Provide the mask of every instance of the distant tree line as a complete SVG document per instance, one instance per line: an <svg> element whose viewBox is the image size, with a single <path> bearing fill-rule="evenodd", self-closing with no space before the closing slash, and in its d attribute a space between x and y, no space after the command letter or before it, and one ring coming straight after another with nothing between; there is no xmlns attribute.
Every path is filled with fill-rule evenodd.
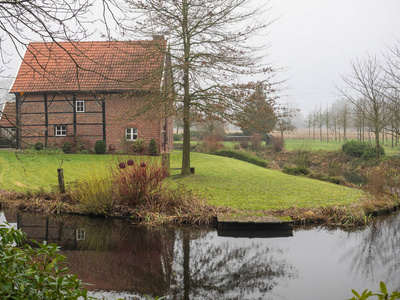
<svg viewBox="0 0 400 300"><path fill-rule="evenodd" d="M360 141L371 140L376 147L379 156L380 144L386 139L393 147L398 145L400 132L400 41L394 46L388 47L386 52L380 57L369 54L363 59L357 59L351 62L351 73L341 76L342 84L336 88L341 99L326 108L317 107L307 115L307 124L309 137L330 140L347 140L349 129L355 130Z"/></svg>

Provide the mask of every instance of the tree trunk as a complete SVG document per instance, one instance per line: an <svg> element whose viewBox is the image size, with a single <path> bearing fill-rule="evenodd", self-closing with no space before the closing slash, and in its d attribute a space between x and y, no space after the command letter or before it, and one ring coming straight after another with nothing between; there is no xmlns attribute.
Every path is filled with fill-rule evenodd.
<svg viewBox="0 0 400 300"><path fill-rule="evenodd" d="M375 140L377 155L377 156L379 159L381 155L380 150L380 143L379 132L377 129L375 132Z"/></svg>
<svg viewBox="0 0 400 300"><path fill-rule="evenodd" d="M183 5L183 19L182 30L184 37L184 43L185 59L183 69L184 67L184 92L183 105L184 103L183 112L183 147L182 164L181 175L187 176L191 174L190 169L190 107L189 68L190 61L189 60L190 49L189 34L187 29L188 23L188 19L187 21L188 13L187 0L184 0Z"/></svg>

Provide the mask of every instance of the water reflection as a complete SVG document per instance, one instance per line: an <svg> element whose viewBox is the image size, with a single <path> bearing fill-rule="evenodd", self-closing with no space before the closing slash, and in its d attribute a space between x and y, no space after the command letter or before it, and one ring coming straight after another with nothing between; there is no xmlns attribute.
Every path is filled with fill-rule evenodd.
<svg viewBox="0 0 400 300"><path fill-rule="evenodd" d="M170 295L172 299L266 299L267 295L279 282L283 278L297 278L297 273L294 267L284 259L284 250L274 247L269 247L256 242L249 242L247 238L245 243L236 243L234 239L226 239L216 236L214 232L181 230L178 235L176 244L181 246L175 248L173 268L176 274L172 283Z"/></svg>
<svg viewBox="0 0 400 300"><path fill-rule="evenodd" d="M76 273L85 282L94 284L87 289L96 289L120 292L127 292L152 295L164 295L168 293L171 279L171 264L175 235L173 230L150 230L134 228L122 220L104 220L96 218L86 218L75 216L65 216L59 217L38 215L6 212L5 216L8 221L15 222L20 229L27 233L28 238L42 242L46 240L50 243L55 242L61 246L61 253L67 255L69 267L72 273Z"/></svg>
<svg viewBox="0 0 400 300"><path fill-rule="evenodd" d="M328 230L319 227L307 228L295 228L293 236L285 238L239 238L219 236L215 230L187 228L171 229L152 229L138 228L124 220L110 220L73 216L58 217L7 212L0 216L0 220L5 219L27 233L28 237L41 241L45 240L58 243L68 258L70 270L86 282L94 284L90 289L108 291L111 299L125 295L144 299L144 295L168 295L170 299L316 299L334 300L351 298L351 288L361 291L367 288L376 290L380 280L387 281L390 290L400 290L399 278L400 274L400 215L375 220L369 227L349 232L338 229Z"/></svg>
<svg viewBox="0 0 400 300"><path fill-rule="evenodd" d="M346 249L340 260L350 265L350 273L364 280L378 281L382 280L390 284L394 290L400 291L399 271L400 269L400 214L374 220L368 228L352 233L352 240L347 242ZM380 271L384 270L383 277Z"/></svg>

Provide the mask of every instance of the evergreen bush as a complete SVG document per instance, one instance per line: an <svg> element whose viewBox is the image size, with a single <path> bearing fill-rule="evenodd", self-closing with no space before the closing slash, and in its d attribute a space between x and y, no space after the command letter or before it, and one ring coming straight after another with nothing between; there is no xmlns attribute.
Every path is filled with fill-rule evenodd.
<svg viewBox="0 0 400 300"><path fill-rule="evenodd" d="M62 152L66 154L72 153L71 152L72 146L70 142L65 142L62 146Z"/></svg>
<svg viewBox="0 0 400 300"><path fill-rule="evenodd" d="M368 143L356 140L350 140L343 144L342 149L343 152L354 157L361 158L365 160L368 160L377 157L377 153L376 149L377 148ZM385 155L385 151L383 147L381 145L380 147L380 151L381 155Z"/></svg>
<svg viewBox="0 0 400 300"><path fill-rule="evenodd" d="M140 138L137 138L132 144L132 149L134 153L138 153L139 154L143 153L143 152L145 148L145 143L144 139Z"/></svg>
<svg viewBox="0 0 400 300"><path fill-rule="evenodd" d="M98 154L105 154L106 150L106 145L105 141L101 140L97 140L99 141L96 141L95 146L95 153Z"/></svg>
<svg viewBox="0 0 400 300"><path fill-rule="evenodd" d="M158 151L156 141L153 139L151 139L149 143L149 146L148 151L149 149L149 154L150 156L154 156L158 155Z"/></svg>
<svg viewBox="0 0 400 300"><path fill-rule="evenodd" d="M36 142L34 146L35 150L41 151L39 150L42 150L44 148L44 144L41 142L37 142L37 144Z"/></svg>
<svg viewBox="0 0 400 300"><path fill-rule="evenodd" d="M349 140L342 145L342 151L351 156L356 157L362 157L363 154L366 149L370 148L370 146L368 143L356 140Z"/></svg>
<svg viewBox="0 0 400 300"><path fill-rule="evenodd" d="M307 175L311 172L306 167L302 166L290 167L286 166L284 167L283 167L282 171L287 174L292 175L296 175L294 176L301 175Z"/></svg>
<svg viewBox="0 0 400 300"><path fill-rule="evenodd" d="M182 137L182 134L173 134L173 141L181 141Z"/></svg>

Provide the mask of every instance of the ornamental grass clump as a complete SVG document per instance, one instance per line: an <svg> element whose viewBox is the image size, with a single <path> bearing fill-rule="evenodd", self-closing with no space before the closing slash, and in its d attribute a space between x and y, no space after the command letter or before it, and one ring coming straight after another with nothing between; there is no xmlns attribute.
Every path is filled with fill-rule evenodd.
<svg viewBox="0 0 400 300"><path fill-rule="evenodd" d="M140 203L148 202L152 196L154 194L160 191L162 186L162 181L167 177L167 173L163 169L160 161L147 158L147 159L143 157L141 162L131 165L126 166L126 168L112 168L111 170L114 189L119 198L120 202L130 206L134 206Z"/></svg>
<svg viewBox="0 0 400 300"><path fill-rule="evenodd" d="M73 200L81 204L84 212L95 215L107 215L111 213L114 207L114 200L112 183L109 178L103 179L97 178L93 178L93 179L86 181L79 182L75 183L73 188L71 192L71 196Z"/></svg>

